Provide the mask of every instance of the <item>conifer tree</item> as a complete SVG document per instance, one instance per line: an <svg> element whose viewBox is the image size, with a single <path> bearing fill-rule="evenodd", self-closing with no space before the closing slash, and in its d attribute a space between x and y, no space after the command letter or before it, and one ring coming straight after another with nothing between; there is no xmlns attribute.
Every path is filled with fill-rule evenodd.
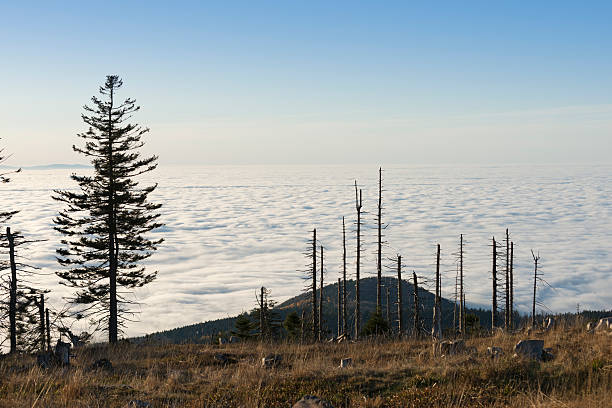
<svg viewBox="0 0 612 408"><path fill-rule="evenodd" d="M110 75L99 89L101 97L92 97L93 107L85 106L82 118L89 130L77 136L85 141L82 147L73 146L73 150L89 159L94 168L91 175L72 175L71 179L77 183L78 190L55 191L54 199L67 205L54 220L56 230L65 236L57 253L58 263L67 269L56 272L64 284L76 289L71 302L79 308L78 317L89 317L100 327L107 328L110 343L116 343L121 329L133 313L129 308L134 302L126 297L130 290L152 282L156 277L157 272L147 272L141 262L151 256L163 239L150 239L146 234L162 225L158 221L160 204L151 203L148 199L149 194L156 189L156 185L141 187L135 178L157 168L157 156L142 157L138 150L144 145L141 137L150 130L128 121L140 108L133 99L128 98L119 103L116 95L123 83L118 76Z"/></svg>
<svg viewBox="0 0 612 408"><path fill-rule="evenodd" d="M253 336L253 329L255 328L255 324L252 322L247 313L242 313L236 318L235 323L235 330L231 330L231 334L236 336L243 340L247 340Z"/></svg>

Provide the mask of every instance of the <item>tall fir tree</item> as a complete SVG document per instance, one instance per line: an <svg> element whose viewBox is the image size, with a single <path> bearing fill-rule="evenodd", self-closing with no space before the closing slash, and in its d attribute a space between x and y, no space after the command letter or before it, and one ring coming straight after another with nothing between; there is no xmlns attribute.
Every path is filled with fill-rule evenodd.
<svg viewBox="0 0 612 408"><path fill-rule="evenodd" d="M99 89L100 97L92 97L93 107L85 106L82 119L90 128L77 136L85 141L82 147L73 146L73 150L89 159L93 166L93 175L72 175L71 179L78 184L79 190L56 190L53 198L67 205L54 220L56 230L64 235L57 253L57 260L65 269L56 272L64 284L77 289L70 301L79 308L78 316L91 318L92 322L108 331L109 343L116 343L121 329L128 318L134 314L129 307L133 302L126 297L130 290L152 282L156 278L157 272L147 272L141 262L151 256L163 239L150 239L146 234L162 225L158 221L160 204L151 203L148 199L149 194L154 191L157 185L141 187L135 178L157 168L157 156L142 157L138 150L144 145L142 137L149 129L128 122L140 108L133 99L128 98L121 102L117 101L117 92L124 82L117 76L110 75Z"/></svg>

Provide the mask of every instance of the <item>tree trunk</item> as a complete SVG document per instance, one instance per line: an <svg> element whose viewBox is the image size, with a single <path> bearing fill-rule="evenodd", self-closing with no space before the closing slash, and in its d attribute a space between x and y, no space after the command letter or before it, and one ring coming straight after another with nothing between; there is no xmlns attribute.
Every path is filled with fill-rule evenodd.
<svg viewBox="0 0 612 408"><path fill-rule="evenodd" d="M342 306L341 285L341 280L342 279L338 278L337 297L337 336L338 338L341 334L342 326Z"/></svg>
<svg viewBox="0 0 612 408"><path fill-rule="evenodd" d="M40 351L44 353L46 344L45 337L46 339L45 318L45 307L44 294L40 294L39 311L39 318L40 322L39 326L40 334L39 333L40 339Z"/></svg>
<svg viewBox="0 0 612 408"><path fill-rule="evenodd" d="M323 298L324 276L324 263L323 250L323 246L320 246L320 262L321 266L320 273L319 310L319 326L318 339L320 342L323 341Z"/></svg>
<svg viewBox="0 0 612 408"><path fill-rule="evenodd" d="M397 261L397 303L398 325L398 335L401 336L403 329L402 298L402 280L401 261L402 257L398 254Z"/></svg>
<svg viewBox="0 0 612 408"><path fill-rule="evenodd" d="M342 294L343 298L342 301L342 319L343 329L342 334L347 335L348 334L347 311L347 302L346 279L346 241L345 224L345 220L343 216L343 289Z"/></svg>
<svg viewBox="0 0 612 408"><path fill-rule="evenodd" d="M414 332L416 337L420 337L420 329L419 308L418 285L417 274L413 271L413 280L414 302Z"/></svg>
<svg viewBox="0 0 612 408"><path fill-rule="evenodd" d="M313 230L312 265L312 280L313 278L312 287L312 331L313 331L312 335L313 341L317 339L318 335L318 325L317 302L317 278L316 280L317 272L317 266L316 233L316 229Z"/></svg>
<svg viewBox="0 0 612 408"><path fill-rule="evenodd" d="M259 312L260 326L260 339L263 343L265 336L265 314L264 307L265 309L264 298L264 294L265 288L262 286L260 289L260 305L259 303L260 308Z"/></svg>
<svg viewBox="0 0 612 408"><path fill-rule="evenodd" d="M439 341L442 337L442 329L441 302L441 288L440 265L440 244L437 245L436 266L436 289L434 306L433 315L433 319L432 336Z"/></svg>
<svg viewBox="0 0 612 408"><path fill-rule="evenodd" d="M506 260L505 271L505 329L508 330L510 326L510 262L509 264L510 258L510 251L509 232L506 228L506 257L505 262Z"/></svg>
<svg viewBox="0 0 612 408"><path fill-rule="evenodd" d="M362 197L362 192L360 189L357 197L357 182L355 181L356 204L357 218L357 236L356 271L356 279L355 296L356 300L355 311L355 339L359 339L360 327L360 265L361 243L361 219Z"/></svg>
<svg viewBox="0 0 612 408"><path fill-rule="evenodd" d="M463 236L461 233L460 238L460 283L459 281L460 289L460 297L459 320L459 332L462 334L464 330L464 322L465 314L463 300L464 287L463 284Z"/></svg>
<svg viewBox="0 0 612 408"><path fill-rule="evenodd" d="M386 287L386 319L389 324L391 324L390 311L390 292L389 287Z"/></svg>
<svg viewBox="0 0 612 408"><path fill-rule="evenodd" d="M379 168L379 183L378 187L379 192L378 203L378 212L377 225L378 229L377 254L377 312L381 312L382 310L381 290L382 272L382 168Z"/></svg>
<svg viewBox="0 0 612 408"><path fill-rule="evenodd" d="M513 272L513 261L514 245L512 241L510 244L510 328L513 328L514 324L513 313L513 289L514 285Z"/></svg>
<svg viewBox="0 0 612 408"><path fill-rule="evenodd" d="M538 262L539 258L534 255L533 255L534 263L534 275L533 292L532 313L532 321L531 323L532 327L535 327L535 322L536 300L537 280L537 276Z"/></svg>
<svg viewBox="0 0 612 408"><path fill-rule="evenodd" d="M497 264L497 246L494 236L493 239L492 270L492 318L491 329L494 330L497 325Z"/></svg>
<svg viewBox="0 0 612 408"><path fill-rule="evenodd" d="M9 256L11 272L10 289L9 308L10 342L10 353L15 353L17 350L16 319L17 301L17 271L15 257L14 238L9 227L6 230L9 246Z"/></svg>
<svg viewBox="0 0 612 408"><path fill-rule="evenodd" d="M47 308L45 312L46 312L46 335L47 351L50 351L51 349L51 341L50 330L50 326L49 309Z"/></svg>
<svg viewBox="0 0 612 408"><path fill-rule="evenodd" d="M118 316L117 293L117 246L116 237L117 237L115 213L116 211L115 204L113 151L113 130L112 114L114 99L113 88L110 91L110 105L108 119L109 145L109 204L109 222L109 287L109 331L109 343L117 343L118 339Z"/></svg>

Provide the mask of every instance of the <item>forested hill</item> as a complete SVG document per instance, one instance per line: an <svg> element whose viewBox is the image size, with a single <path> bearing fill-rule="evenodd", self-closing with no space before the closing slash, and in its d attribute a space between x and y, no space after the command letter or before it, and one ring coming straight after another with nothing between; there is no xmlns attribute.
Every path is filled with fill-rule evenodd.
<svg viewBox="0 0 612 408"><path fill-rule="evenodd" d="M211 337L224 332L228 332L234 328L235 317L229 317L195 324L150 334L142 338L134 339L138 341L157 341L175 343L205 343L211 341ZM336 335L337 328L338 285L335 283L324 287L323 294L323 322L329 336ZM362 325L375 310L376 302L376 278L372 277L360 280ZM285 301L275 307L282 321L290 312L295 311L300 315L303 309L308 316L311 306L311 292L306 292ZM386 309L387 303L386 294L389 287L389 313L394 329L397 324L397 278L385 277L383 281L382 296L383 314L386 318ZM413 285L402 279L403 317L403 326L407 329L413 328L414 304L414 298ZM432 318L432 309L434 301L434 294L420 287L418 293L420 307L419 313L425 330L430 330ZM355 281L351 280L347 282L347 313L349 317L349 327L353 327L355 288ZM442 302L443 318L443 326L447 329L452 327L455 306L453 301L444 298ZM479 319L479 324L485 327L490 326L490 311L479 309L468 309L468 313L475 314Z"/></svg>

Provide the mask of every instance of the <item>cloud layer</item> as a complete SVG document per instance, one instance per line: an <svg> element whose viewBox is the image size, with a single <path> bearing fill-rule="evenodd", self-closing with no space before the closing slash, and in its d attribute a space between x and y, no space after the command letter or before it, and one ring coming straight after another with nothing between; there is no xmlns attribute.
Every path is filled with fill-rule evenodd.
<svg viewBox="0 0 612 408"><path fill-rule="evenodd" d="M162 167L149 177L160 185L152 200L162 203L164 227L154 234L167 240L147 264L159 273L157 281L135 292L135 299L141 302L139 321L129 324L127 335L135 335L231 315L254 306L256 289L263 285L271 289L274 298L281 301L300 292L305 284L299 271L307 264L302 254L315 226L326 251L327 282L335 282L341 270L342 216L346 216L350 273L354 272L354 178L363 190L365 216L363 269L367 277L376 273L375 230L377 167L338 166L205 166L197 167ZM610 308L612 301L612 255L608 247L612 224L612 166L421 167L395 166L384 169L384 184L385 258L402 254L405 270L430 278L434 274L435 244L442 244L443 294L452 298L459 233L466 239L466 300L477 305L490 303L490 240L494 234L500 241L508 227L515 244L516 303L523 312L529 309L532 274L531 249L540 250L542 273L552 288L542 285L540 300L553 311L574 310L579 302L582 309ZM71 169L25 171L3 188L2 208L21 209L10 225L30 237L47 241L31 245L27 258L48 273L38 283L52 290L51 302L58 307L70 289L58 284L54 254L60 238L52 229L52 220L60 206L50 198L54 188L74 188L68 177Z"/></svg>

